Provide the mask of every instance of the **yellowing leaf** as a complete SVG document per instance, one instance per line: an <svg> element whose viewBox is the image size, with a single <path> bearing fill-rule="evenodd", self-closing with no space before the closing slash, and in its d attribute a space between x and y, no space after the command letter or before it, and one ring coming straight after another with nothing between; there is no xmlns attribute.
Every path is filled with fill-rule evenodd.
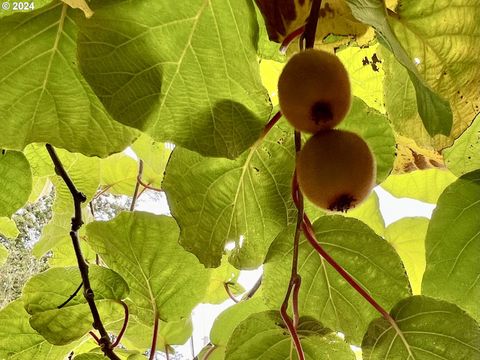
<svg viewBox="0 0 480 360"><path fill-rule="evenodd" d="M63 2L67 4L71 7L75 9L76 8L80 9L84 13L86 18L90 18L93 14L93 12L90 8L85 0L62 0Z"/></svg>

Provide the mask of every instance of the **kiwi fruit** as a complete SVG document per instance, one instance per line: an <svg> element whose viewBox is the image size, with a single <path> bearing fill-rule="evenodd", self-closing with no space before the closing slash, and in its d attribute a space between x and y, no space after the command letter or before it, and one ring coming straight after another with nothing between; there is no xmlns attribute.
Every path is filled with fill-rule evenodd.
<svg viewBox="0 0 480 360"><path fill-rule="evenodd" d="M299 154L296 167L298 181L301 191L310 201L322 209L334 211L347 211L360 203L368 196L375 184L376 176L376 166L374 157L366 142L359 136L352 132L334 129L329 129L317 133L306 142Z"/></svg>
<svg viewBox="0 0 480 360"><path fill-rule="evenodd" d="M351 91L349 77L345 68L337 56L324 51L313 49L308 49L294 55L287 63L283 69L278 82L278 92L280 108L283 114L296 130L306 132L313 133L334 127L340 123L349 111L351 103Z"/></svg>

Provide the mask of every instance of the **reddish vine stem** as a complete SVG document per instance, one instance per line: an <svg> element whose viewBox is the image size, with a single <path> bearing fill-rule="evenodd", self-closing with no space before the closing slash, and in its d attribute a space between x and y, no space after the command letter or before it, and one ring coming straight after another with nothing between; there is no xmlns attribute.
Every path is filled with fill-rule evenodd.
<svg viewBox="0 0 480 360"><path fill-rule="evenodd" d="M151 186L152 185L146 183L142 180L143 168L143 160L140 159L139 164L139 171L137 177L137 182L145 188L147 188L147 189L159 192L163 192L164 191L160 188L158 188Z"/></svg>
<svg viewBox="0 0 480 360"><path fill-rule="evenodd" d="M155 313L154 329L153 332L152 341L150 353L149 360L154 360L155 356L157 341L158 331L159 323L159 319L156 312Z"/></svg>
<svg viewBox="0 0 480 360"><path fill-rule="evenodd" d="M78 191L73 182L70 178L52 145L46 143L46 148L53 163L55 168L55 172L62 178L71 193L74 203L74 217L72 217L70 234L82 280L84 289L83 294L90 308L93 318L93 327L98 330L101 336L99 339L99 345L105 356L112 360L121 360L113 351L109 335L104 326L94 300L94 291L92 290L88 274L89 270L88 266L83 256L78 235L78 231L83 224L81 204L86 201L86 197L82 192Z"/></svg>
<svg viewBox="0 0 480 360"><path fill-rule="evenodd" d="M282 114L279 110L269 121L264 127L264 128L260 136L260 140L264 138L273 127L278 121L281 118Z"/></svg>
<svg viewBox="0 0 480 360"><path fill-rule="evenodd" d="M124 314L125 314L124 318L124 322L122 327L115 341L112 345L113 348L115 348L120 342L127 328L129 319L129 312L128 305L124 302L121 300L120 299L120 304L123 306L124 310Z"/></svg>
<svg viewBox="0 0 480 360"><path fill-rule="evenodd" d="M292 261L291 274L286 294L280 310L281 316L291 335L299 360L305 359L305 357L298 333L296 329L299 321L298 302L298 298L301 282L301 278L298 272L298 265L299 243L304 212L303 205L303 198L299 190L297 182L296 172L294 172L292 187L292 197L296 206L298 211L297 216L297 223L294 237ZM296 157L301 149L301 132L295 131L295 141ZM290 317L287 312L289 300L292 294L293 320Z"/></svg>
<svg viewBox="0 0 480 360"><path fill-rule="evenodd" d="M313 231L312 225L307 215L304 215L303 224L302 228L307 239L312 246L345 280L363 297L388 321L396 326L395 320L391 316L381 305L376 302L372 297L361 285L357 283L355 279L324 250L318 242L315 235Z"/></svg>
<svg viewBox="0 0 480 360"><path fill-rule="evenodd" d="M242 301L245 301L253 297L253 296L259 288L262 282L263 275L260 275L256 282L250 290L242 297Z"/></svg>
<svg viewBox="0 0 480 360"><path fill-rule="evenodd" d="M226 291L230 299L236 303L240 302L238 301L240 300L237 300L231 291L229 287L230 283L228 282L226 282L223 284Z"/></svg>

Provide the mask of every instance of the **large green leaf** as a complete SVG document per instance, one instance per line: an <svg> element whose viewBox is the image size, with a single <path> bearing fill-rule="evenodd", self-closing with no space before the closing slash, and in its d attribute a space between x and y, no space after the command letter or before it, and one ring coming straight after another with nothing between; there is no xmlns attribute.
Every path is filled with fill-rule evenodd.
<svg viewBox="0 0 480 360"><path fill-rule="evenodd" d="M402 174L390 175L381 185L381 187L388 191L394 196L401 199L403 197L415 199L432 204L436 204L439 197L446 187L456 180L456 176L447 170L434 168L435 169L418 170Z"/></svg>
<svg viewBox="0 0 480 360"><path fill-rule="evenodd" d="M23 304L20 300L16 300L8 305L0 311L0 359L17 360L64 360L70 351L71 346L55 346L49 343L29 325L29 314L24 309Z"/></svg>
<svg viewBox="0 0 480 360"><path fill-rule="evenodd" d="M408 73L410 80L415 88L418 110L423 122L424 126L430 135L433 136L438 134L449 135L452 127L452 112L448 102L437 95L432 90L423 79L411 58L397 38L387 17L387 13L384 0L347 0L354 16L358 19L374 27L381 40L385 43L395 56L398 61L404 66Z"/></svg>
<svg viewBox="0 0 480 360"><path fill-rule="evenodd" d="M209 277L209 273L198 261L195 257L184 250L178 243L179 230L173 218L142 212L123 212L111 221L90 223L87 227L88 242L110 268L118 272L128 283L130 287L130 310L148 322L158 318L164 320L177 320L183 317L187 317L191 311L201 300L205 293Z"/></svg>
<svg viewBox="0 0 480 360"><path fill-rule="evenodd" d="M168 165L163 185L171 210L181 229L181 244L189 251L195 254L206 267L219 267L226 243L235 241L235 247L230 256L230 261L238 268L257 268L262 262L270 244L278 233L291 221L294 214L290 192L294 163L293 130L283 122L273 128L263 141L258 141L251 149L235 160L202 157L196 153L180 148L174 150Z"/></svg>
<svg viewBox="0 0 480 360"><path fill-rule="evenodd" d="M425 269L425 238L429 222L429 218L418 217L416 218L403 218L389 225L385 231L385 238L395 249L400 256L407 272L413 295L421 294L421 285L423 276Z"/></svg>
<svg viewBox="0 0 480 360"><path fill-rule="evenodd" d="M227 345L225 359L230 360L260 359L264 360L293 359L298 359L295 350L292 351L291 337L278 311L265 311L265 312L253 314L239 324L234 331ZM301 318L297 328L306 360L330 359L343 360L354 360L355 356L347 344L334 333L312 318Z"/></svg>
<svg viewBox="0 0 480 360"><path fill-rule="evenodd" d="M30 319L30 325L50 342L57 345L67 344L85 335L92 327L93 319L88 305L81 290L64 306L59 308L75 291L81 283L80 273L77 267L68 268L52 268L31 278L24 287L22 295L24 306L28 313L32 315ZM116 273L109 269L96 266L90 266L89 270L91 285L95 295L95 301L102 316L110 318L114 316L122 318L121 305L116 310L107 300L120 300L126 297L128 293L128 284Z"/></svg>
<svg viewBox="0 0 480 360"><path fill-rule="evenodd" d="M255 141L271 109L266 91L261 84L256 53L258 30L253 3L248 0L194 0L172 4L151 0L131 1L93 1L94 17L82 22L79 43L79 59L83 73L108 110L121 123L146 131L157 141L170 141L205 155L236 157Z"/></svg>
<svg viewBox="0 0 480 360"><path fill-rule="evenodd" d="M479 305L480 293L480 266L479 262L480 246L480 169L462 177L447 188L441 196L431 219L426 238L426 269L422 284L422 293L430 296L439 297L457 304L469 312L476 320L480 322L480 309Z"/></svg>
<svg viewBox="0 0 480 360"><path fill-rule="evenodd" d="M393 247L358 220L337 216L322 216L313 225L318 243L382 306L388 311L396 302L410 294L408 281L403 265ZM360 295L317 253L306 239L302 237L299 246L298 271L302 279L299 297L299 314L314 317L333 330L342 332L353 343L359 344L370 321L377 316L376 310ZM290 226L288 230L283 232L271 246L264 268L263 295L269 308L279 308L284 298L290 277L294 234L294 226Z"/></svg>
<svg viewBox="0 0 480 360"><path fill-rule="evenodd" d="M392 328L391 324L382 318L372 322L363 340L362 347L364 360L393 360L399 359L432 360L437 359L454 360L472 360L480 358L480 332L478 324L464 312L455 305L423 296L414 296L401 301L392 309L391 314L397 325L398 329Z"/></svg>
<svg viewBox="0 0 480 360"><path fill-rule="evenodd" d="M77 68L76 45L77 27L73 19L80 13L62 2L56 2L32 12L20 13L0 19L0 89L1 96L0 101L0 129L1 137L0 146L21 150L28 144L34 142L48 142L58 147L90 155L106 156L111 153L121 151L133 141L135 134L132 130L112 120Z"/></svg>
<svg viewBox="0 0 480 360"><path fill-rule="evenodd" d="M480 169L480 140L478 135L480 131L480 115L477 115L473 123L455 142L453 146L445 150L444 153L445 163L449 170L459 176L474 170Z"/></svg>
<svg viewBox="0 0 480 360"><path fill-rule="evenodd" d="M223 311L216 319L211 329L210 336L211 342L217 347L221 346L225 347L232 334L237 326L250 315L268 310L261 297L256 296L256 297L245 301L241 301Z"/></svg>
<svg viewBox="0 0 480 360"><path fill-rule="evenodd" d="M6 216L9 217L26 203L32 189L32 175L29 163L23 153L15 151L6 151L0 150L0 217Z"/></svg>

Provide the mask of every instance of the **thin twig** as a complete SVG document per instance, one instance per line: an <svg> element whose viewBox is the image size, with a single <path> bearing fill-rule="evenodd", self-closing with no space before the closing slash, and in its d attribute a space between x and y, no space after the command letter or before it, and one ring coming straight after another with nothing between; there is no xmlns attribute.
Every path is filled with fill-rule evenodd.
<svg viewBox="0 0 480 360"><path fill-rule="evenodd" d="M236 303L240 302L237 300L231 291L229 287L230 284L232 284L228 282L224 282L224 287L230 299Z"/></svg>
<svg viewBox="0 0 480 360"><path fill-rule="evenodd" d="M260 275L256 282L250 290L242 297L242 301L245 301L253 297L253 296L260 287L262 282L263 275L264 274Z"/></svg>
<svg viewBox="0 0 480 360"><path fill-rule="evenodd" d="M84 296L90 308L93 318L93 327L98 330L101 336L99 340L99 345L105 356L112 360L121 360L113 351L109 335L102 322L94 300L94 292L91 287L88 272L88 266L83 256L78 235L78 231L83 224L81 206L86 200L86 195L77 190L73 182L70 178L52 145L46 143L46 148L50 156L55 167L55 171L63 180L71 193L74 203L74 217L72 218L70 235L74 249L82 279L84 291Z"/></svg>
<svg viewBox="0 0 480 360"><path fill-rule="evenodd" d="M165 344L165 348L166 360L169 360L169 353L168 346L169 345Z"/></svg>
<svg viewBox="0 0 480 360"><path fill-rule="evenodd" d="M74 291L66 301L58 306L57 307L58 309L62 308L70 302L78 293L81 289L83 285L83 282L81 282L77 289Z"/></svg>
<svg viewBox="0 0 480 360"><path fill-rule="evenodd" d="M143 162L140 158L139 163L139 168L138 172L137 179L135 186L134 192L132 198L132 202L130 207L130 211L134 211L137 199L138 199L138 193L140 184L138 180L142 176L143 172Z"/></svg>
<svg viewBox="0 0 480 360"><path fill-rule="evenodd" d="M281 118L282 114L279 110L272 118L264 127L264 128L260 136L260 140L262 140L279 120Z"/></svg>
<svg viewBox="0 0 480 360"><path fill-rule="evenodd" d="M208 360L208 359L212 353L213 353L216 348L214 344L211 344L211 348L206 352L203 358L204 359L198 359L201 360Z"/></svg>
<svg viewBox="0 0 480 360"><path fill-rule="evenodd" d="M145 183L142 179L140 175L138 175L137 178L137 182L145 188L158 192L164 192L161 188L157 188L152 186L149 184Z"/></svg>
<svg viewBox="0 0 480 360"><path fill-rule="evenodd" d="M92 331L89 331L89 333L91 336L99 346L100 343L100 340L96 334Z"/></svg>
<svg viewBox="0 0 480 360"><path fill-rule="evenodd" d="M129 319L129 310L127 305L124 301L120 300L120 304L123 306L124 310L124 322L122 327L115 341L112 345L113 348L115 348L120 342L127 328Z"/></svg>

